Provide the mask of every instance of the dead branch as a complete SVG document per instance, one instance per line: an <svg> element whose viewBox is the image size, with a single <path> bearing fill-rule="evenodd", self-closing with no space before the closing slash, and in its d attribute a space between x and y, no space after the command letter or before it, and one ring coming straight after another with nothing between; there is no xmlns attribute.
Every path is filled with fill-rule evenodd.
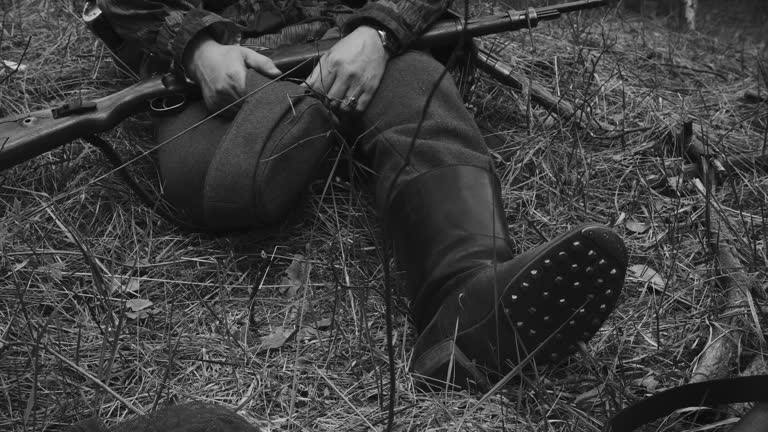
<svg viewBox="0 0 768 432"><path fill-rule="evenodd" d="M610 130L611 128L601 124L595 120L584 109L576 108L569 102L561 97L557 97L538 83L526 77L521 73L513 69L490 52L478 47L475 55L478 68L487 73L500 82L517 90L527 90L534 103L566 120L572 119L583 128Z"/></svg>
<svg viewBox="0 0 768 432"><path fill-rule="evenodd" d="M720 315L719 322L712 325L712 331L708 342L701 354L690 379L692 383L727 377L730 373L742 335L750 323L746 318L750 310L761 339L761 344L765 343L751 295L754 282L743 270L743 266L737 256L736 249L727 242L737 235L727 217L720 210L716 193L717 183L715 176L715 166L710 159L710 155L701 152L701 148L689 145L686 150L693 159L698 155L701 179L695 179L699 190L705 198L707 207L707 231L710 245L717 258L717 281L726 294L727 301Z"/></svg>
<svg viewBox="0 0 768 432"><path fill-rule="evenodd" d="M716 159L725 170L726 174L741 171L768 170L768 153L756 152L752 153L747 153L730 157L724 156L718 156ZM679 168L682 175L686 178L691 178L699 176L700 164L686 164ZM673 166L669 167L674 169Z"/></svg>

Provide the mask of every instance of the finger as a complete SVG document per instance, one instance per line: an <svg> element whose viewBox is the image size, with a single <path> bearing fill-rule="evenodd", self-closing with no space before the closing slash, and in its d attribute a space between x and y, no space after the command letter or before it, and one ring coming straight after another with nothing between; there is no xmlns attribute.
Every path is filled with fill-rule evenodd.
<svg viewBox="0 0 768 432"><path fill-rule="evenodd" d="M368 87L362 91L358 97L356 105L353 107L351 107L352 110L358 112L363 112L368 106L373 97L373 93Z"/></svg>
<svg viewBox="0 0 768 432"><path fill-rule="evenodd" d="M227 107L237 101L242 96L246 94L245 87L244 72L242 80L236 75L231 77L231 81L228 83L215 88L208 89L206 98L207 106L212 110L217 111Z"/></svg>
<svg viewBox="0 0 768 432"><path fill-rule="evenodd" d="M221 93L211 99L209 106L209 110L212 112L217 112L223 109L230 107L238 98L234 93L229 93L225 94Z"/></svg>
<svg viewBox="0 0 768 432"><path fill-rule="evenodd" d="M329 66L327 55L322 57L319 63L315 67L307 82L308 86L318 93L329 95L331 87L332 88L337 77L337 71Z"/></svg>
<svg viewBox="0 0 768 432"><path fill-rule="evenodd" d="M270 77L276 77L282 74L271 59L252 50L244 47L242 50L246 66Z"/></svg>
<svg viewBox="0 0 768 432"><path fill-rule="evenodd" d="M239 98L247 93L247 87L246 83L247 75L247 68L236 68L231 72L229 85L222 89L221 92L226 99L232 98L233 100Z"/></svg>
<svg viewBox="0 0 768 432"><path fill-rule="evenodd" d="M353 85L348 88L345 96L342 99L342 103L340 109L345 112L358 111L360 102L364 97L367 92L365 87L360 85Z"/></svg>
<svg viewBox="0 0 768 432"><path fill-rule="evenodd" d="M331 102L330 103L331 108L339 108L347 94L349 89L349 85L348 81L344 79L339 79L338 77L334 81L333 85L329 91L327 95Z"/></svg>
<svg viewBox="0 0 768 432"><path fill-rule="evenodd" d="M358 98L357 106L355 111L361 112L365 111L375 96L377 90L381 80L381 76L377 77L379 78L374 77L363 86L362 92Z"/></svg>
<svg viewBox="0 0 768 432"><path fill-rule="evenodd" d="M319 64L314 67L314 68L312 72L306 80L301 85L309 88L316 91L319 91L319 89L316 89L317 85L317 81L319 72Z"/></svg>

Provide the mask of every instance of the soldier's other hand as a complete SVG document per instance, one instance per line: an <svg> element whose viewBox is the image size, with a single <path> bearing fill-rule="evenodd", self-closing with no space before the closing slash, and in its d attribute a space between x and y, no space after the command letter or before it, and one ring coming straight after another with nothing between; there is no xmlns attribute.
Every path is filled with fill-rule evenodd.
<svg viewBox="0 0 768 432"><path fill-rule="evenodd" d="M389 57L376 30L367 26L360 26L338 42L322 57L307 80L305 84L318 93L326 95L331 102L331 107L345 111L364 111L375 94L385 70Z"/></svg>
<svg viewBox="0 0 768 432"><path fill-rule="evenodd" d="M189 77L200 85L204 102L209 111L215 112L231 104L246 94L246 73L249 68L269 77L275 77L281 74L280 70L275 66L271 59L252 50L238 45L222 45L203 32L196 36L189 44L185 51L183 61L186 72Z"/></svg>

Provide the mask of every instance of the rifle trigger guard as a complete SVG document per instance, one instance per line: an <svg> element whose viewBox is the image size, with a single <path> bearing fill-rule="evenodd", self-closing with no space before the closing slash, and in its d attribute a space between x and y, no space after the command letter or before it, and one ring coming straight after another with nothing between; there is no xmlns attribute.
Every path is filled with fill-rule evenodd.
<svg viewBox="0 0 768 432"><path fill-rule="evenodd" d="M150 101L150 108L154 114L165 115L173 114L180 111L187 103L187 99L184 94L174 94L172 95L155 98Z"/></svg>

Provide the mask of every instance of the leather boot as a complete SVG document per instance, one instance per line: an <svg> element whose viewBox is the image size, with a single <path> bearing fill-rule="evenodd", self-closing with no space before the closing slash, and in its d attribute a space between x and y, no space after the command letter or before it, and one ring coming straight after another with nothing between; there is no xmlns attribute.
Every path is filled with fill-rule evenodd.
<svg viewBox="0 0 768 432"><path fill-rule="evenodd" d="M574 351L579 341L588 341L612 311L622 288L627 264L627 253L622 240L608 228L593 224L579 226L521 255L516 255L510 243L501 199L500 186L495 174L484 169L470 166L450 166L427 172L406 183L395 195L385 215L387 226L394 241L396 256L405 273L419 336L414 347L411 368L417 379L443 388L446 382L462 387L486 387L501 378L530 353L534 352L537 363L557 360Z"/></svg>

